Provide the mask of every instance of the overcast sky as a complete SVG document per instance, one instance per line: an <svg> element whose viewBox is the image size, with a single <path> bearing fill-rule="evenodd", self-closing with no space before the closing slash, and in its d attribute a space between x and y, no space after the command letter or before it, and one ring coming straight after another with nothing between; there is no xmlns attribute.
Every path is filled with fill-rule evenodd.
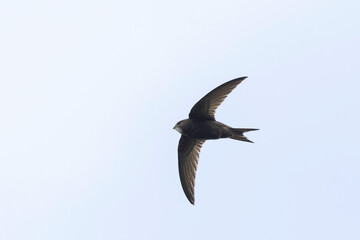
<svg viewBox="0 0 360 240"><path fill-rule="evenodd" d="M68 0L62 1L18 1L2 0L0 7L0 239L12 240L117 239L218 239L277 240L360 239L360 67L360 1L292 1L117 1L113 0L97 1ZM233 127L261 129L247 134L254 144L226 139L206 142L201 151L195 189L195 206L190 204L183 193L178 175L177 146L180 134L172 129L176 122L187 117L192 106L209 91L227 81L242 76L249 76L229 96L217 110L216 119Z"/></svg>

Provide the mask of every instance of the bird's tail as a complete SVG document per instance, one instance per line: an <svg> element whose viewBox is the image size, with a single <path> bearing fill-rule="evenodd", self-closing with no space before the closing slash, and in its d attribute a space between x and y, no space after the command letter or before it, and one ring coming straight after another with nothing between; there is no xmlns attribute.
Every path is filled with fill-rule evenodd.
<svg viewBox="0 0 360 240"><path fill-rule="evenodd" d="M249 142L254 143L248 139L242 134L246 132L259 130L260 129L244 128L231 128L232 136L229 137L232 139L243 141Z"/></svg>

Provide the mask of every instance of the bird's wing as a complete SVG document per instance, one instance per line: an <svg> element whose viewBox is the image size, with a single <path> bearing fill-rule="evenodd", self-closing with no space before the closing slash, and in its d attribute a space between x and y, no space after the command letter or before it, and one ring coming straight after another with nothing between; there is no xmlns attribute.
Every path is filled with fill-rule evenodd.
<svg viewBox="0 0 360 240"><path fill-rule="evenodd" d="M239 77L241 78L234 79L227 82L219 86L207 94L194 105L189 114L189 118L193 119L204 120L215 120L215 112L217 108L224 100L231 91L247 77Z"/></svg>
<svg viewBox="0 0 360 240"><path fill-rule="evenodd" d="M180 180L185 194L189 201L194 205L194 191L195 179L198 162L201 147L205 140L199 139L195 139L187 137L182 135L179 142L178 151L178 160Z"/></svg>

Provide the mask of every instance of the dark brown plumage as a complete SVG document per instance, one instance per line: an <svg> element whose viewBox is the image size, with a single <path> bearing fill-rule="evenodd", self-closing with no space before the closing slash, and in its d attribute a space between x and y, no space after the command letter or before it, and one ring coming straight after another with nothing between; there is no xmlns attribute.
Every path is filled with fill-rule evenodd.
<svg viewBox="0 0 360 240"><path fill-rule="evenodd" d="M176 124L174 128L176 130L182 135L179 142L178 151L178 161L180 178L183 190L190 203L194 204L194 194L195 178L198 162L201 147L206 140L224 138L230 138L242 141L251 142L242 134L245 132L258 130L259 129L243 128L232 128L222 123L215 120L215 111L220 105L231 91L247 77L241 77L224 83L207 94L194 105L189 114L189 118L181 121Z"/></svg>

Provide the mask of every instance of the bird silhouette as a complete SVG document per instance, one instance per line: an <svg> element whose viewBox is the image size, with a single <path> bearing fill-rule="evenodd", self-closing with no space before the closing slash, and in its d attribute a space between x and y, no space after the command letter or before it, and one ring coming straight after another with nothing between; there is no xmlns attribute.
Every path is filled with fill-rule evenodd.
<svg viewBox="0 0 360 240"><path fill-rule="evenodd" d="M199 156L201 147L206 140L214 139L227 138L253 143L243 135L246 132L258 130L253 128L233 128L215 120L215 112L230 92L247 77L241 77L229 81L219 86L211 91L198 101L192 108L189 114L189 118L179 121L173 128L181 134L178 147L178 165L181 184L184 192L191 204L194 204L195 200L194 193L195 179Z"/></svg>

